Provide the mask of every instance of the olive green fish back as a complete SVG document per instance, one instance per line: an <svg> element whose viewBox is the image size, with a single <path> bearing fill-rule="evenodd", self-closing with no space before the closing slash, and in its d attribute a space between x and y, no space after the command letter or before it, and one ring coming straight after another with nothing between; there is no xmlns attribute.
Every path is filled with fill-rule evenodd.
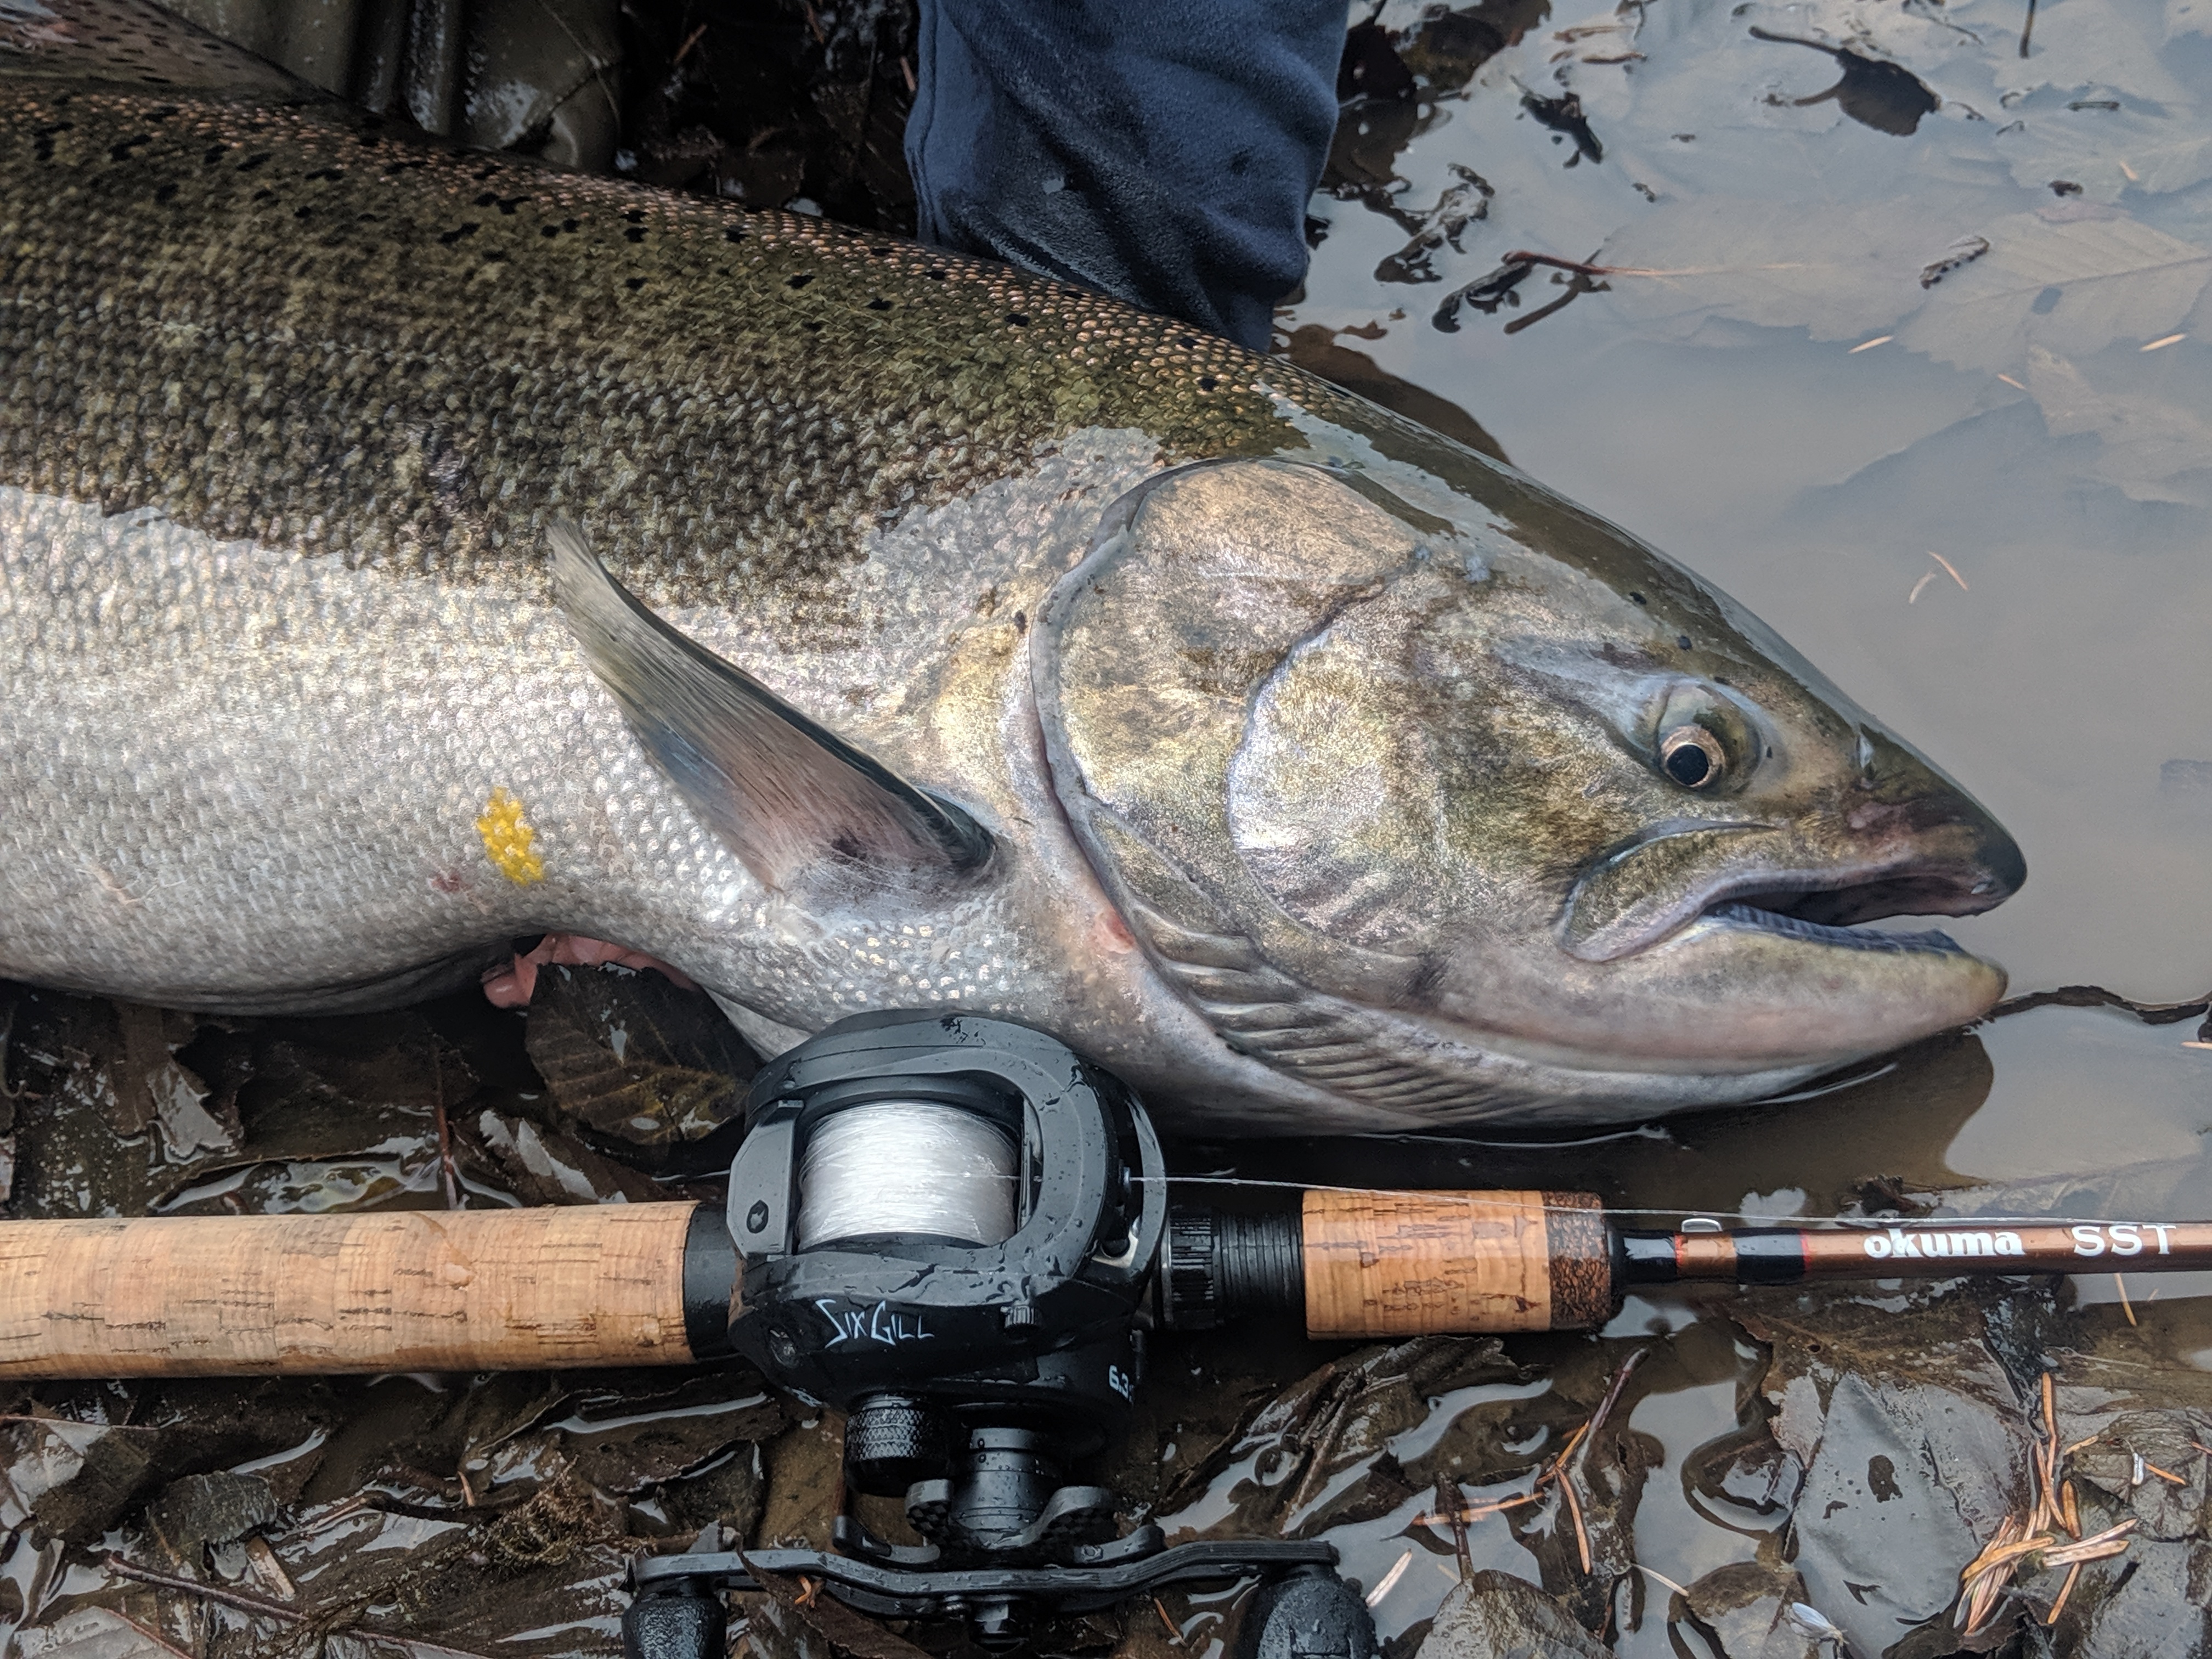
<svg viewBox="0 0 2212 1659"><path fill-rule="evenodd" d="M539 560L545 523L573 517L648 601L743 605L766 586L792 591L856 554L867 528L1024 468L1042 447L1090 426L1145 430L1167 459L1264 452L1290 435L1273 408L1277 386L1350 403L1291 369L1083 290L797 216L757 214L492 155L456 151L283 82L280 73L217 44L196 58L204 85L161 84L144 49L110 63L83 19L144 16L175 58L197 32L130 0L0 15L0 483L126 510L151 507L190 527L376 568L481 581Z"/></svg>

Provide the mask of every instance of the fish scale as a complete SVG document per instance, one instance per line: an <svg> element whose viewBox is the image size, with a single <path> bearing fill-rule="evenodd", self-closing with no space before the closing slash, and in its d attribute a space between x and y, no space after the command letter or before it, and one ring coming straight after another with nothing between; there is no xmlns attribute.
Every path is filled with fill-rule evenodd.
<svg viewBox="0 0 2212 1659"><path fill-rule="evenodd" d="M864 527L1024 466L1036 449L1085 426L1145 426L1172 458L1273 447L1283 429L1233 347L1078 290L796 216L760 215L491 157L439 150L337 104L246 110L0 82L0 210L10 226L0 478L21 487L94 495L108 513L155 504L179 524L370 567L485 581L534 562L548 518L573 516L653 603L743 603L774 586L804 586L854 556Z"/></svg>
<svg viewBox="0 0 2212 1659"><path fill-rule="evenodd" d="M465 983L540 934L573 933L665 962L714 994L756 1044L773 1051L849 1014L921 1005L1009 1016L1051 1031L1148 1091L1167 1122L1210 1132L1307 1132L1621 1118L1758 1095L1980 1012L2002 988L1994 967L1913 934L1838 936L1836 927L1899 912L1984 909L2019 885L2020 854L1988 816L1723 593L1520 474L1272 360L1070 286L866 234L450 149L310 93L137 0L16 0L0 16L0 972L152 1004L248 1012L383 1006ZM1690 742L1704 789L1660 770L1662 746Z"/></svg>

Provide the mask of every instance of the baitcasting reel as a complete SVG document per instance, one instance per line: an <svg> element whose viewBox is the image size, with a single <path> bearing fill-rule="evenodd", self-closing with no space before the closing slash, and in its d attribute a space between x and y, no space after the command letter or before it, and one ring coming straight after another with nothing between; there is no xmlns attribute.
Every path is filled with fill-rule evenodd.
<svg viewBox="0 0 2212 1659"><path fill-rule="evenodd" d="M963 1617L983 1644L1012 1646L1036 1616L1088 1612L1173 1585L1260 1577L1267 1586L1253 1613L1259 1659L1371 1659L1374 1626L1324 1541L1209 1540L1170 1547L1150 1522L1117 1536L1115 1493L1072 1479L1074 1466L1125 1432L1153 1317L1156 1264L1170 1225L1161 1149L1139 1102L1122 1085L1048 1036L1006 1022L961 1015L891 1013L846 1020L763 1070L747 1099L747 1134L732 1169L726 1222L741 1267L728 1340L777 1384L846 1413L844 1477L852 1492L900 1498L920 1545L896 1545L838 1516L832 1552L781 1548L639 1559L623 1631L631 1659L720 1659L725 1589L758 1587L754 1573L811 1577L854 1608L885 1617ZM1296 1305L1300 1292L1295 1218L1219 1217L1178 1213L1160 1311L1173 1322L1202 1327L1234 1305Z"/></svg>

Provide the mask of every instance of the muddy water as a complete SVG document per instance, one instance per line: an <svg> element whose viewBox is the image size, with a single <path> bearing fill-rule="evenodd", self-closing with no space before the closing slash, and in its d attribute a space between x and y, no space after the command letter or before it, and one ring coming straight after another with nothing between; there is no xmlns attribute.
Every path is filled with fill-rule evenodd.
<svg viewBox="0 0 2212 1659"><path fill-rule="evenodd" d="M1418 388L1409 414L1454 404L1516 465L1656 543L1746 602L1995 810L2027 849L2029 886L2002 911L1949 927L2011 969L2015 994L2093 984L2155 1004L2202 999L2212 978L2212 741L2204 722L2212 577L2212 23L2157 0L2061 0L2034 13L2010 0L1897 5L1662 0L1585 14L1523 1L1446 14L1393 2L1356 43L1357 86L1310 230L1319 244L1306 288L1279 319L1295 355L1334 374L1381 372ZM2046 1003L1910 1052L1814 1097L1567 1148L1420 1143L1218 1150L1212 1167L1249 1177L1585 1186L1656 1216L1913 1212L2177 1217L2212 1210L2212 1055L2196 1016ZM1759 1513L1698 1492L1712 1449L1761 1419L1796 1348L1759 1341L1778 1291L1729 1298L1632 1300L1597 1346L1614 1358L1651 1343L1615 1419L1652 1442L1632 1551L1657 1618L1615 1610L1621 1653L1708 1651L1667 1590L1731 1561L1793 1560L1806 1597L1862 1651L1944 1652L1962 1638L1920 1622L1955 1593L1957 1565L1994 1531L2003 1501L1972 1495L1991 1455L1923 1439L1936 1490L1843 1491ZM2188 1399L2212 1356L2212 1282L2077 1279L2036 1315L2081 1321L2036 1352L2060 1378L2110 1366ZM1384 1632L1416 1631L1460 1577L1451 1540L1409 1521L1426 1499L1332 1532L1370 1583L1414 1550L1376 1612ZM1814 1328L1887 1305L1899 1328L1856 1359L1880 1387L1943 1341L1926 1302L1874 1289L1863 1297L1805 1299ZM1472 1562L1573 1588L1515 1537L1510 1510L1474 1522ZM2118 1650L2119 1602L2054 1626L2060 1651ZM1531 265L1504 299L1477 287L1522 250L1616 270L1601 275ZM2166 1591L2172 1651L2202 1642L2177 1586ZM1845 1572L1859 1510L1887 1523Z"/></svg>

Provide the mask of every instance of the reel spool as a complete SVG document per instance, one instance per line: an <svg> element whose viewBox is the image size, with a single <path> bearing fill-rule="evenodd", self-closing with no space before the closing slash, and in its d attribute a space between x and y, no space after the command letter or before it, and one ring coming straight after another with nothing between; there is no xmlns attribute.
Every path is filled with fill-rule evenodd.
<svg viewBox="0 0 2212 1659"><path fill-rule="evenodd" d="M817 1125L799 1156L795 1246L802 1252L835 1243L907 1241L981 1247L1002 1243L1018 1227L1018 1155L1012 1138L999 1123L962 1107L914 1099L892 1099L846 1107Z"/></svg>

